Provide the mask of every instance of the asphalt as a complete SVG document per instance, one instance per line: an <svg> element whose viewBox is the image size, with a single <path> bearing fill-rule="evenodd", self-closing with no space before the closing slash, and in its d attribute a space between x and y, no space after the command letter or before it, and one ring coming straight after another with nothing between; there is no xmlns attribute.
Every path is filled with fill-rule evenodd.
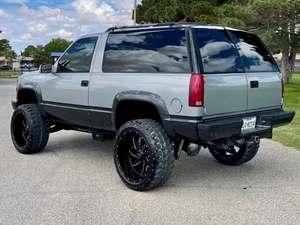
<svg viewBox="0 0 300 225"><path fill-rule="evenodd" d="M199 156L191 158L185 155L176 163L173 175L166 185L153 191L141 193L130 190L122 184L115 170L112 158L112 142L96 142L92 140L91 135L72 131L62 131L51 135L48 145L42 153L31 155L18 154L11 143L9 127L12 110L10 103L15 94L15 80L0 80L0 225L34 224L38 225L47 224L59 225L68 224L92 225L101 224L105 225L116 224L145 224L160 225L164 224L179 225L187 224L208 225L252 225L259 224L282 225L300 225L300 152L269 140L263 140L257 157L250 162L238 167L229 167L218 164L209 154L206 150L201 151Z"/></svg>

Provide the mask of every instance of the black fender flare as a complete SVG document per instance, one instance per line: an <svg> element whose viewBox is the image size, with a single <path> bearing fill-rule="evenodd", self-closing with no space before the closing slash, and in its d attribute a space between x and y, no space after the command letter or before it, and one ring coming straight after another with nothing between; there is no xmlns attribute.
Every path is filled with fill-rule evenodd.
<svg viewBox="0 0 300 225"><path fill-rule="evenodd" d="M16 106L20 105L19 104L18 100L19 94L20 92L25 91L30 91L34 93L36 97L37 101L37 103L40 107L40 103L42 102L42 96L40 87L36 84L20 84L20 87L19 85L18 90L16 94L16 101L17 99Z"/></svg>
<svg viewBox="0 0 300 225"><path fill-rule="evenodd" d="M169 136L175 136L175 134L172 127L169 122L170 121L170 117L165 101L158 95L157 94L145 91L141 91L131 90L132 91L127 91L119 92L115 97L113 102L112 113L112 121L113 127L116 131L117 130L116 123L116 110L119 103L123 101L141 101L147 103L148 103L154 106L158 112L163 125L167 132Z"/></svg>

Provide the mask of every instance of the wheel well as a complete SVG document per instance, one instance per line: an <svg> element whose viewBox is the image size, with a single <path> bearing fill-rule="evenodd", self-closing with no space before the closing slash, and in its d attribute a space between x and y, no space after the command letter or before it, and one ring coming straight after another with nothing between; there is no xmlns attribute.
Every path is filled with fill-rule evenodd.
<svg viewBox="0 0 300 225"><path fill-rule="evenodd" d="M124 100L117 105L115 112L115 126L117 130L121 127L121 125L128 121L135 119L148 118L154 119L155 120L161 123L161 120L160 115L158 111L155 106L151 103L146 102L142 101Z"/></svg>
<svg viewBox="0 0 300 225"><path fill-rule="evenodd" d="M24 90L20 90L17 95L18 105L33 103L37 103L38 101L37 102L37 97L34 91L32 90L26 89L22 89Z"/></svg>

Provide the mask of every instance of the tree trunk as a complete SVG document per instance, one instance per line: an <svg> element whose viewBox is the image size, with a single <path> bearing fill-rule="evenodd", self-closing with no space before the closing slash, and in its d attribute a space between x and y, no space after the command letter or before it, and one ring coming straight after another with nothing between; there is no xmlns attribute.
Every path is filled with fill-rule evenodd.
<svg viewBox="0 0 300 225"><path fill-rule="evenodd" d="M293 48L289 56L289 60L290 68L291 73L293 73L295 69L296 54L296 52Z"/></svg>
<svg viewBox="0 0 300 225"><path fill-rule="evenodd" d="M281 71L285 85L287 83L290 83L290 76L291 76L289 60L289 52L287 51L283 51L282 54L281 67Z"/></svg>

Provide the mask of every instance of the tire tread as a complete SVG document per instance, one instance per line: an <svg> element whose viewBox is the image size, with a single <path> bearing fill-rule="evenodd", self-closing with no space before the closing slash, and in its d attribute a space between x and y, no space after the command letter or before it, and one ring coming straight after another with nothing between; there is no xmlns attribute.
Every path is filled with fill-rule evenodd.
<svg viewBox="0 0 300 225"><path fill-rule="evenodd" d="M159 159L154 159L157 163L153 172L154 172L151 178L150 177L150 182L146 182L140 185L134 185L127 183L125 179L122 176L118 170L118 172L122 180L128 187L139 191L143 191L150 190L163 185L168 180L171 175L172 171L174 167L175 158L174 153L174 149L167 134L160 123L154 120L150 119L139 119L135 120L129 121L122 126L121 127L118 134L117 139L118 141L118 137L124 130L132 127L139 130L146 136L148 140L151 140L151 145L156 147L152 149L154 152L154 157L159 157ZM114 149L116 155L116 143Z"/></svg>

